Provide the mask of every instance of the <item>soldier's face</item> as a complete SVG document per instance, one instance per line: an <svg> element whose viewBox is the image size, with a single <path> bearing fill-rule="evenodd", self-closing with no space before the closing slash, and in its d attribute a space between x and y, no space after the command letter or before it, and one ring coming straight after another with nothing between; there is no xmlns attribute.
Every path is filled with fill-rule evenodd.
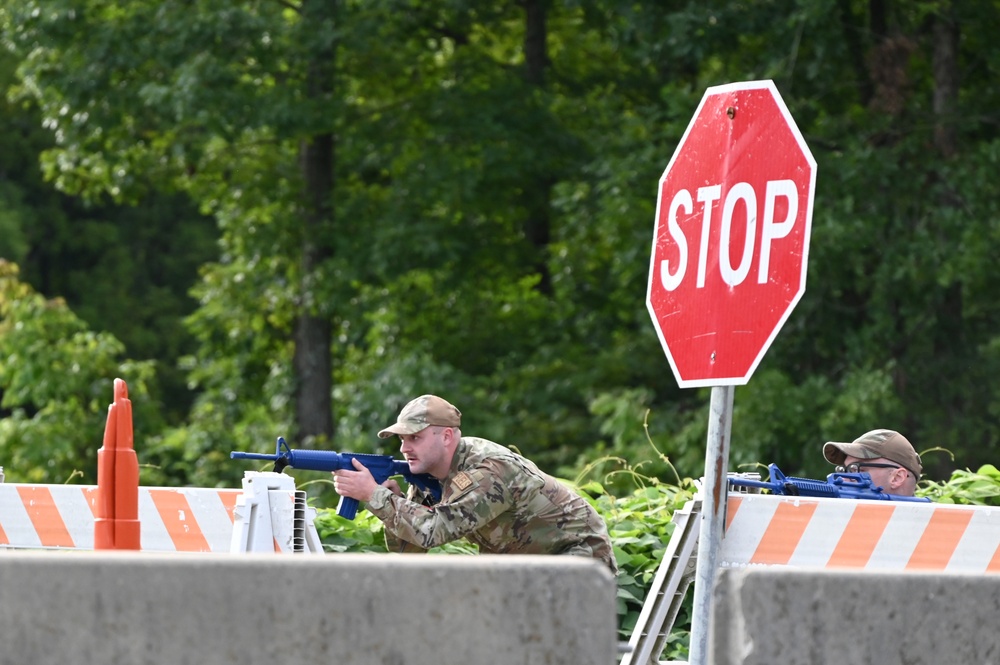
<svg viewBox="0 0 1000 665"><path fill-rule="evenodd" d="M430 426L413 435L400 435L401 443L400 450L406 459L412 473L428 473L438 478L445 477L450 467L450 455L444 444L442 433L445 428Z"/></svg>
<svg viewBox="0 0 1000 665"><path fill-rule="evenodd" d="M889 460L881 458L873 459L864 459L847 456L843 463L843 467L848 467L852 464L859 464L859 471L869 473L873 486L882 487L884 491L892 493L900 486L906 475L906 471Z"/></svg>

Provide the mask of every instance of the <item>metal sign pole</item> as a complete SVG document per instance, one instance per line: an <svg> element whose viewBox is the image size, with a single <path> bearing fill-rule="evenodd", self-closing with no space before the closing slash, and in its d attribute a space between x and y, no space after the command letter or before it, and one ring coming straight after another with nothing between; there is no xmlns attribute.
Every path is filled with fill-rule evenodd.
<svg viewBox="0 0 1000 665"><path fill-rule="evenodd" d="M692 625L690 644L689 665L708 665L707 648L711 605L711 597L714 585L717 557L723 534L727 492L727 480L734 396L734 385L712 387L706 451L704 483L702 489L702 506L694 593Z"/></svg>

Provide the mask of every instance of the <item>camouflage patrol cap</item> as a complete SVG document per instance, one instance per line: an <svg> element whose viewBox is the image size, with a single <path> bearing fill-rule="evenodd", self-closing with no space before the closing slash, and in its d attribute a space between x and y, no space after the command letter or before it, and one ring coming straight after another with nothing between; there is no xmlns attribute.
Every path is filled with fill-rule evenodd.
<svg viewBox="0 0 1000 665"><path fill-rule="evenodd" d="M908 440L901 434L893 430L877 429L863 434L850 443L827 442L823 448L824 457L830 462L838 465L843 463L847 456L855 457L859 459L870 459L883 458L897 463L919 478L922 468L920 458Z"/></svg>
<svg viewBox="0 0 1000 665"><path fill-rule="evenodd" d="M433 425L445 427L459 427L461 423L461 413L457 408L442 398L432 395L423 395L411 401L403 408L398 417L396 423L382 430L377 434L381 438L387 438L393 435L408 435L417 433L429 426Z"/></svg>

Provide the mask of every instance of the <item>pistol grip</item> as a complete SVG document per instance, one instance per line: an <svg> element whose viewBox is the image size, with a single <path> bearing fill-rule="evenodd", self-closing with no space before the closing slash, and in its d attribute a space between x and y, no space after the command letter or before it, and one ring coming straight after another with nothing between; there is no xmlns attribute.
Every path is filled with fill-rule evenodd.
<svg viewBox="0 0 1000 665"><path fill-rule="evenodd" d="M356 515L359 503L357 499L345 497L341 497L337 510L338 515L349 520L354 520Z"/></svg>

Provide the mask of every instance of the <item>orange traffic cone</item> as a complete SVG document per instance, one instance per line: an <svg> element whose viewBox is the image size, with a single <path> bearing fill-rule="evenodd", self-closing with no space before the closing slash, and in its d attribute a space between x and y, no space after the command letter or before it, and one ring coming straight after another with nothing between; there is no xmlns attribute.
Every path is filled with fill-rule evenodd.
<svg viewBox="0 0 1000 665"><path fill-rule="evenodd" d="M140 525L138 517L138 464L133 445L133 434L131 404L127 394L127 386L122 379L114 379L114 402L110 404L102 448L98 452L98 485L95 524L94 549L117 549L140 550Z"/></svg>

